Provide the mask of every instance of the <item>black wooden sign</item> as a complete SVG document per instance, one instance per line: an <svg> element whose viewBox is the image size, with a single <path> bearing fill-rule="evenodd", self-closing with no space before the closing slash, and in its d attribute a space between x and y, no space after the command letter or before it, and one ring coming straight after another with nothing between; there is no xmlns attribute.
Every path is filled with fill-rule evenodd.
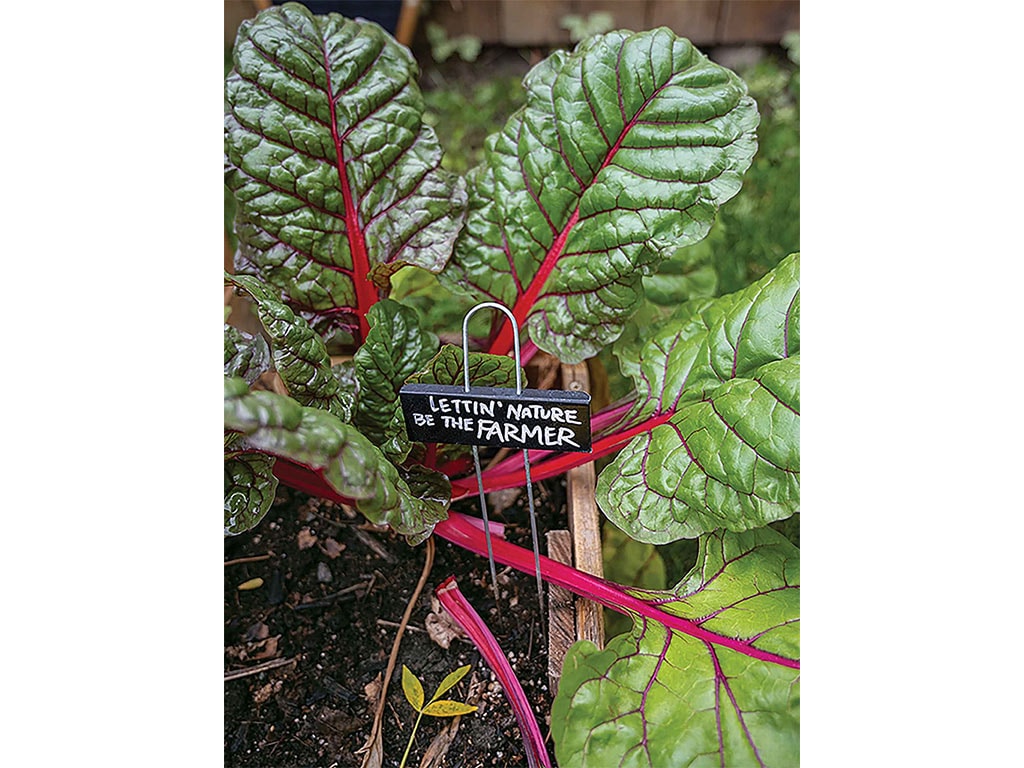
<svg viewBox="0 0 1024 768"><path fill-rule="evenodd" d="M547 450L567 452L591 452L590 395L585 392L525 389L519 394L512 388L472 387L468 392L461 386L426 384L406 384L399 392L409 438L415 441Z"/></svg>

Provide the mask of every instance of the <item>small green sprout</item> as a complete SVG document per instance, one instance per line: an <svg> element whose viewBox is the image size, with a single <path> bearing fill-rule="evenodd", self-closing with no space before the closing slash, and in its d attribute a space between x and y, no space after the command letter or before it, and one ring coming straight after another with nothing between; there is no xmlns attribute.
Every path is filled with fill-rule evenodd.
<svg viewBox="0 0 1024 768"><path fill-rule="evenodd" d="M424 706L424 690L420 681L404 664L402 670L402 685L405 696L410 705L419 713L399 768L404 768L421 719L424 714L439 717L452 717L476 711L478 707L451 700L440 700L440 696L448 691L462 679L470 669L472 665L466 665L447 675L438 687L430 701Z"/></svg>

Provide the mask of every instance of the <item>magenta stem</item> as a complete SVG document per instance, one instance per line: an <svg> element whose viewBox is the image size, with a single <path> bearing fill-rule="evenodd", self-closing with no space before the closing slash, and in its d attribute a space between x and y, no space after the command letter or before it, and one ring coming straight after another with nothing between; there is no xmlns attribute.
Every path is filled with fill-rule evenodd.
<svg viewBox="0 0 1024 768"><path fill-rule="evenodd" d="M620 585L590 575L541 555L540 560L541 573L544 580L563 587L583 597L624 614L637 613L695 638L734 650L749 657L799 670L800 662L755 648L750 642L713 633L686 619L669 613L650 603L626 592ZM479 555L486 556L486 544L482 529L469 522L471 518L449 510L449 518L436 524L434 532L447 540ZM492 547L495 560L528 574L535 573L534 555L532 551L519 547L492 535Z"/></svg>
<svg viewBox="0 0 1024 768"><path fill-rule="evenodd" d="M469 636L498 678L509 701L519 724L530 768L551 768L551 764L538 723L528 700L504 653L493 634L459 589L454 577L448 577L435 589L435 594L448 613ZM483 529L475 528L482 534Z"/></svg>

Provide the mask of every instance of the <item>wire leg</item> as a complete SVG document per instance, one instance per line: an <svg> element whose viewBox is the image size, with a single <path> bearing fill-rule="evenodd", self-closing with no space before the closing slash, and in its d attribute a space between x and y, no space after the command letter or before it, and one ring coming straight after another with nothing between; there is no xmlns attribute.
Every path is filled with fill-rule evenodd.
<svg viewBox="0 0 1024 768"><path fill-rule="evenodd" d="M537 587L538 601L540 611L539 618L543 628L546 624L544 617L544 610L543 591L539 555L539 547L532 482L530 470L530 464L527 448L523 452L526 486L531 527Z"/></svg>
<svg viewBox="0 0 1024 768"><path fill-rule="evenodd" d="M479 499L483 522L493 589L496 605L499 615L501 611L499 597L499 591L496 576L496 571L491 538L485 493L483 488L482 473L477 445L471 445L478 487ZM532 494L531 496L531 520L532 518Z"/></svg>

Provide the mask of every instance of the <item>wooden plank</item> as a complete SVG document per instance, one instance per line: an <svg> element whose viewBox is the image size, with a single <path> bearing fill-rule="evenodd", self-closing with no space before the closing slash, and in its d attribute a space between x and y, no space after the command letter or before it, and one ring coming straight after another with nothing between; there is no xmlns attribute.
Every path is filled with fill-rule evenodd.
<svg viewBox="0 0 1024 768"><path fill-rule="evenodd" d="M225 49L233 46L239 25L243 21L254 17L262 7L259 3L249 0L224 0L224 35Z"/></svg>
<svg viewBox="0 0 1024 768"><path fill-rule="evenodd" d="M397 23L395 34L395 39L400 43L406 46L411 46L414 38L421 10L420 0L402 0L402 3Z"/></svg>
<svg viewBox="0 0 1024 768"><path fill-rule="evenodd" d="M557 45L570 46L569 32L560 26L561 19L566 15L575 12L571 0L504 0L500 5L500 14L503 42L508 46Z"/></svg>
<svg viewBox="0 0 1024 768"><path fill-rule="evenodd" d="M623 29L638 31L645 29L647 6L650 0L576 0L573 13L585 18L591 14L601 12L611 14L614 20L613 29Z"/></svg>
<svg viewBox="0 0 1024 768"><path fill-rule="evenodd" d="M571 470L567 473L567 485L569 528L573 535L574 549L574 565L578 569L599 577L603 577L603 569L600 527L600 516L594 494L596 479L593 461ZM604 631L602 606L589 600L579 599L577 603L577 638L591 640L601 649L604 645ZM562 366L562 387L572 391L587 391L589 380L586 363Z"/></svg>
<svg viewBox="0 0 1024 768"><path fill-rule="evenodd" d="M497 44L502 42L500 22L501 10L499 0L434 0L430 3L428 16L422 21L436 23L444 28L449 38L465 35L478 36L483 44Z"/></svg>
<svg viewBox="0 0 1024 768"><path fill-rule="evenodd" d="M757 43L778 43L786 32L799 30L799 0L725 0L717 34L718 42L722 44Z"/></svg>
<svg viewBox="0 0 1024 768"><path fill-rule="evenodd" d="M549 639L548 664L549 689L554 696L567 650L576 640L576 616L573 594L561 586L548 584L548 635ZM548 558L567 565L572 565L572 536L568 530L555 530L546 533Z"/></svg>
<svg viewBox="0 0 1024 768"><path fill-rule="evenodd" d="M667 26L677 34L686 38L696 45L706 45L715 43L722 4L722 0L652 0L648 5L645 28L650 29L661 26Z"/></svg>

